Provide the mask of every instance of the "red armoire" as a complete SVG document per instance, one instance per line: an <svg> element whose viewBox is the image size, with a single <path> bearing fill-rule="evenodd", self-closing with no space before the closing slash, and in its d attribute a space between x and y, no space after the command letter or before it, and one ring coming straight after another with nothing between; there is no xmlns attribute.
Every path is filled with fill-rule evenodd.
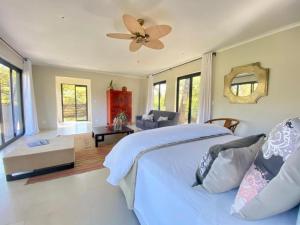
<svg viewBox="0 0 300 225"><path fill-rule="evenodd" d="M132 92L128 91L113 90L111 89L107 91L107 125L112 125L114 119L119 113L124 112L126 115L128 120L128 124L132 122Z"/></svg>

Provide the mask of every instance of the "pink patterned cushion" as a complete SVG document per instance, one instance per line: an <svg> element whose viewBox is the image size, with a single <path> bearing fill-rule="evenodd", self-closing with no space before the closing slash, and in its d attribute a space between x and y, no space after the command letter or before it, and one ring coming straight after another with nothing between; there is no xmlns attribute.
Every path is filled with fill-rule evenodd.
<svg viewBox="0 0 300 225"><path fill-rule="evenodd" d="M280 195L281 190L292 188L284 186L289 183L292 185L299 185L300 181L300 176L296 172L294 162L296 157L300 159L300 132L300 118L293 118L285 121L277 125L271 132L268 139L257 156L254 162L245 175L241 184L234 203L232 207L232 213L247 219L257 219L266 217L289 209L295 206L295 200L290 201L289 197L281 199L274 195ZM300 186L295 186L296 190L292 195L296 193L296 201L300 201ZM294 179L292 182L288 179Z"/></svg>

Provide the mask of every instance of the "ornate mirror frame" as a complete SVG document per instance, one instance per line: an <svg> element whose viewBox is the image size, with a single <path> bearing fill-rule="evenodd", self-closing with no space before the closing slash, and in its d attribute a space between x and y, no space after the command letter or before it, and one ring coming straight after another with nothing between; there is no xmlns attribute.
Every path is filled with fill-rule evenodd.
<svg viewBox="0 0 300 225"><path fill-rule="evenodd" d="M224 77L224 96L228 98L230 102L230 103L247 104L252 104L257 103L258 99L264 96L267 96L268 92L269 69L261 67L260 63L258 62L256 63L250 64L242 66L240 66L232 68L231 72ZM247 96L238 96L234 95L231 89L231 86L233 79L238 75L243 73L251 73L256 75L258 84L255 90L251 95Z"/></svg>

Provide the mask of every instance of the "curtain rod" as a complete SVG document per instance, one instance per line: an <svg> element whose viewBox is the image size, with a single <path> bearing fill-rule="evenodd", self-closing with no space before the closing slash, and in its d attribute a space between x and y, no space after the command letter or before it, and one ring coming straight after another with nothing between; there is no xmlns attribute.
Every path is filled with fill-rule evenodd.
<svg viewBox="0 0 300 225"><path fill-rule="evenodd" d="M163 72L165 72L174 68L187 64L198 60L202 58L203 57L198 57L200 58L196 58L194 59L180 64L172 67L170 67L161 71L151 74L150 76L154 76L159 74ZM216 56L216 52L213 52L212 55L215 56Z"/></svg>
<svg viewBox="0 0 300 225"><path fill-rule="evenodd" d="M0 36L0 40L6 45L14 52L25 61L28 60L22 55L13 47L6 41L1 37Z"/></svg>

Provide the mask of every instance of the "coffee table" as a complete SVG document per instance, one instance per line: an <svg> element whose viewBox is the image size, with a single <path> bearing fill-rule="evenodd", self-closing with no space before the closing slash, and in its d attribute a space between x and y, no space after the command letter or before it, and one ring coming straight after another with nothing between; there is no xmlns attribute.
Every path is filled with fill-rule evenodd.
<svg viewBox="0 0 300 225"><path fill-rule="evenodd" d="M92 137L96 138L95 139L95 146L98 147L98 143L104 141L104 137L107 135L120 134L124 134L124 133L128 135L134 133L134 130L126 126L123 126L121 130L114 130L113 127L109 126L102 126L98 127L93 127L92 132Z"/></svg>

